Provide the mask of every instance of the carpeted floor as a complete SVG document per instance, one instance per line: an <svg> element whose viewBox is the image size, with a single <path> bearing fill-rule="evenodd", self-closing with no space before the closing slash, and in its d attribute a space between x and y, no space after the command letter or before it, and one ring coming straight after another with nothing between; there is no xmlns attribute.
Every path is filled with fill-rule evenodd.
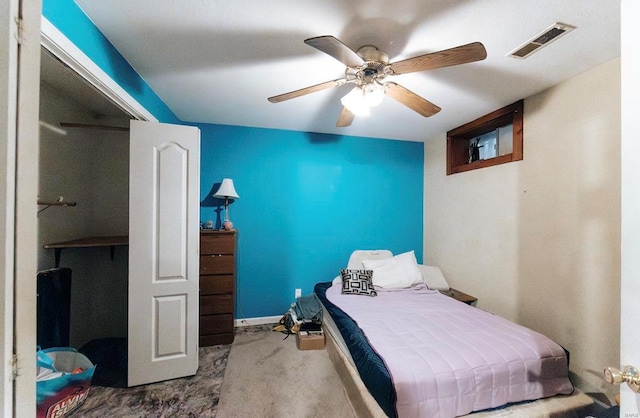
<svg viewBox="0 0 640 418"><path fill-rule="evenodd" d="M355 416L343 385L325 349L319 350L297 350L295 334L285 339L283 333L271 332L244 333L236 336L229 356L218 408L218 418L243 418L247 417L272 418L294 417L299 418L354 418Z"/></svg>
<svg viewBox="0 0 640 418"><path fill-rule="evenodd" d="M225 369L231 344L200 348L200 364L198 372L195 376L128 388L119 388L92 386L85 402L80 408L71 415L75 417L156 418L181 417L215 417Z"/></svg>
<svg viewBox="0 0 640 418"><path fill-rule="evenodd" d="M222 383L229 353L232 345L219 345L200 348L199 359L199 369L195 376L128 388L92 386L84 404L70 416L77 417L151 418L186 417L216 417ZM245 327L237 329L237 334L260 332L271 332L272 325L267 326Z"/></svg>
<svg viewBox="0 0 640 418"><path fill-rule="evenodd" d="M238 328L233 345L222 345L200 348L199 370L195 376L129 388L92 386L84 404L71 415L75 417L156 418L177 417L212 417L223 418L246 417L277 418L294 416L310 418L331 417L354 417L339 379L325 350L301 351L297 349L295 335L284 339L284 334L272 331L273 324ZM304 396L305 388L309 394L320 387L325 388L316 396ZM320 408L317 401L333 400Z"/></svg>

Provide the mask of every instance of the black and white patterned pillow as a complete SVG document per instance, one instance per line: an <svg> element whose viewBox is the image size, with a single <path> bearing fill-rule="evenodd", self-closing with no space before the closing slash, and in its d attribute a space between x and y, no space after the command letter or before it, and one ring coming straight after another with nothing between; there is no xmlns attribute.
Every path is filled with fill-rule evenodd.
<svg viewBox="0 0 640 418"><path fill-rule="evenodd" d="M342 294L353 294L360 295L377 296L377 293L374 288L372 280L373 272L372 270L363 270L341 269L342 285Z"/></svg>

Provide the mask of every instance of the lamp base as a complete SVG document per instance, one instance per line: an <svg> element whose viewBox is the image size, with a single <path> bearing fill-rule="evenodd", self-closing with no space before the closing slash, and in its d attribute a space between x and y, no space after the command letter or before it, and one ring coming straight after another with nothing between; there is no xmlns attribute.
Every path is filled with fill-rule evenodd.
<svg viewBox="0 0 640 418"><path fill-rule="evenodd" d="M233 230L233 224L232 222L227 220L223 224L223 229L229 231Z"/></svg>

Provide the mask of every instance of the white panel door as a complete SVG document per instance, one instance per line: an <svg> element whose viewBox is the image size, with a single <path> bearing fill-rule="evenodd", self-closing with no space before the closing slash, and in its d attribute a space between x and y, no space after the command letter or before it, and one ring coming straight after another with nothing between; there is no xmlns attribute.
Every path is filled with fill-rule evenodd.
<svg viewBox="0 0 640 418"><path fill-rule="evenodd" d="M640 327L638 318L640 318L640 305L638 298L640 291L640 167L637 160L640 153L640 135L638 131L637 116L640 109L640 89L638 83L638 74L640 74L640 52L636 43L640 37L640 27L637 21L640 16L640 6L636 0L623 0L621 4L622 44L622 131L621 154L622 169L621 178L622 209L621 224L622 241L621 246L621 348L620 359L622 368L629 365L640 369ZM640 395L632 391L626 384L621 384L621 404L620 417L640 417Z"/></svg>
<svg viewBox="0 0 640 418"><path fill-rule="evenodd" d="M199 190L200 130L195 127L172 125L151 122L131 121L130 146L129 294L128 329L128 385L133 386L196 374L198 366L199 264Z"/></svg>

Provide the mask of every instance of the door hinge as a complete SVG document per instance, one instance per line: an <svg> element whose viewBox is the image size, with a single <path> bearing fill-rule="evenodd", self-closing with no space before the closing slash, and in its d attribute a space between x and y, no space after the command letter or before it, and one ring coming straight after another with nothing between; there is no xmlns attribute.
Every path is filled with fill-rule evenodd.
<svg viewBox="0 0 640 418"><path fill-rule="evenodd" d="M23 42L23 30L24 32L23 24L24 20L16 16L15 20L16 24L16 34L15 36L18 43L18 44L22 44Z"/></svg>
<svg viewBox="0 0 640 418"><path fill-rule="evenodd" d="M11 368L12 366L11 380L16 380L18 376L18 358L17 354L13 354L11 358Z"/></svg>

